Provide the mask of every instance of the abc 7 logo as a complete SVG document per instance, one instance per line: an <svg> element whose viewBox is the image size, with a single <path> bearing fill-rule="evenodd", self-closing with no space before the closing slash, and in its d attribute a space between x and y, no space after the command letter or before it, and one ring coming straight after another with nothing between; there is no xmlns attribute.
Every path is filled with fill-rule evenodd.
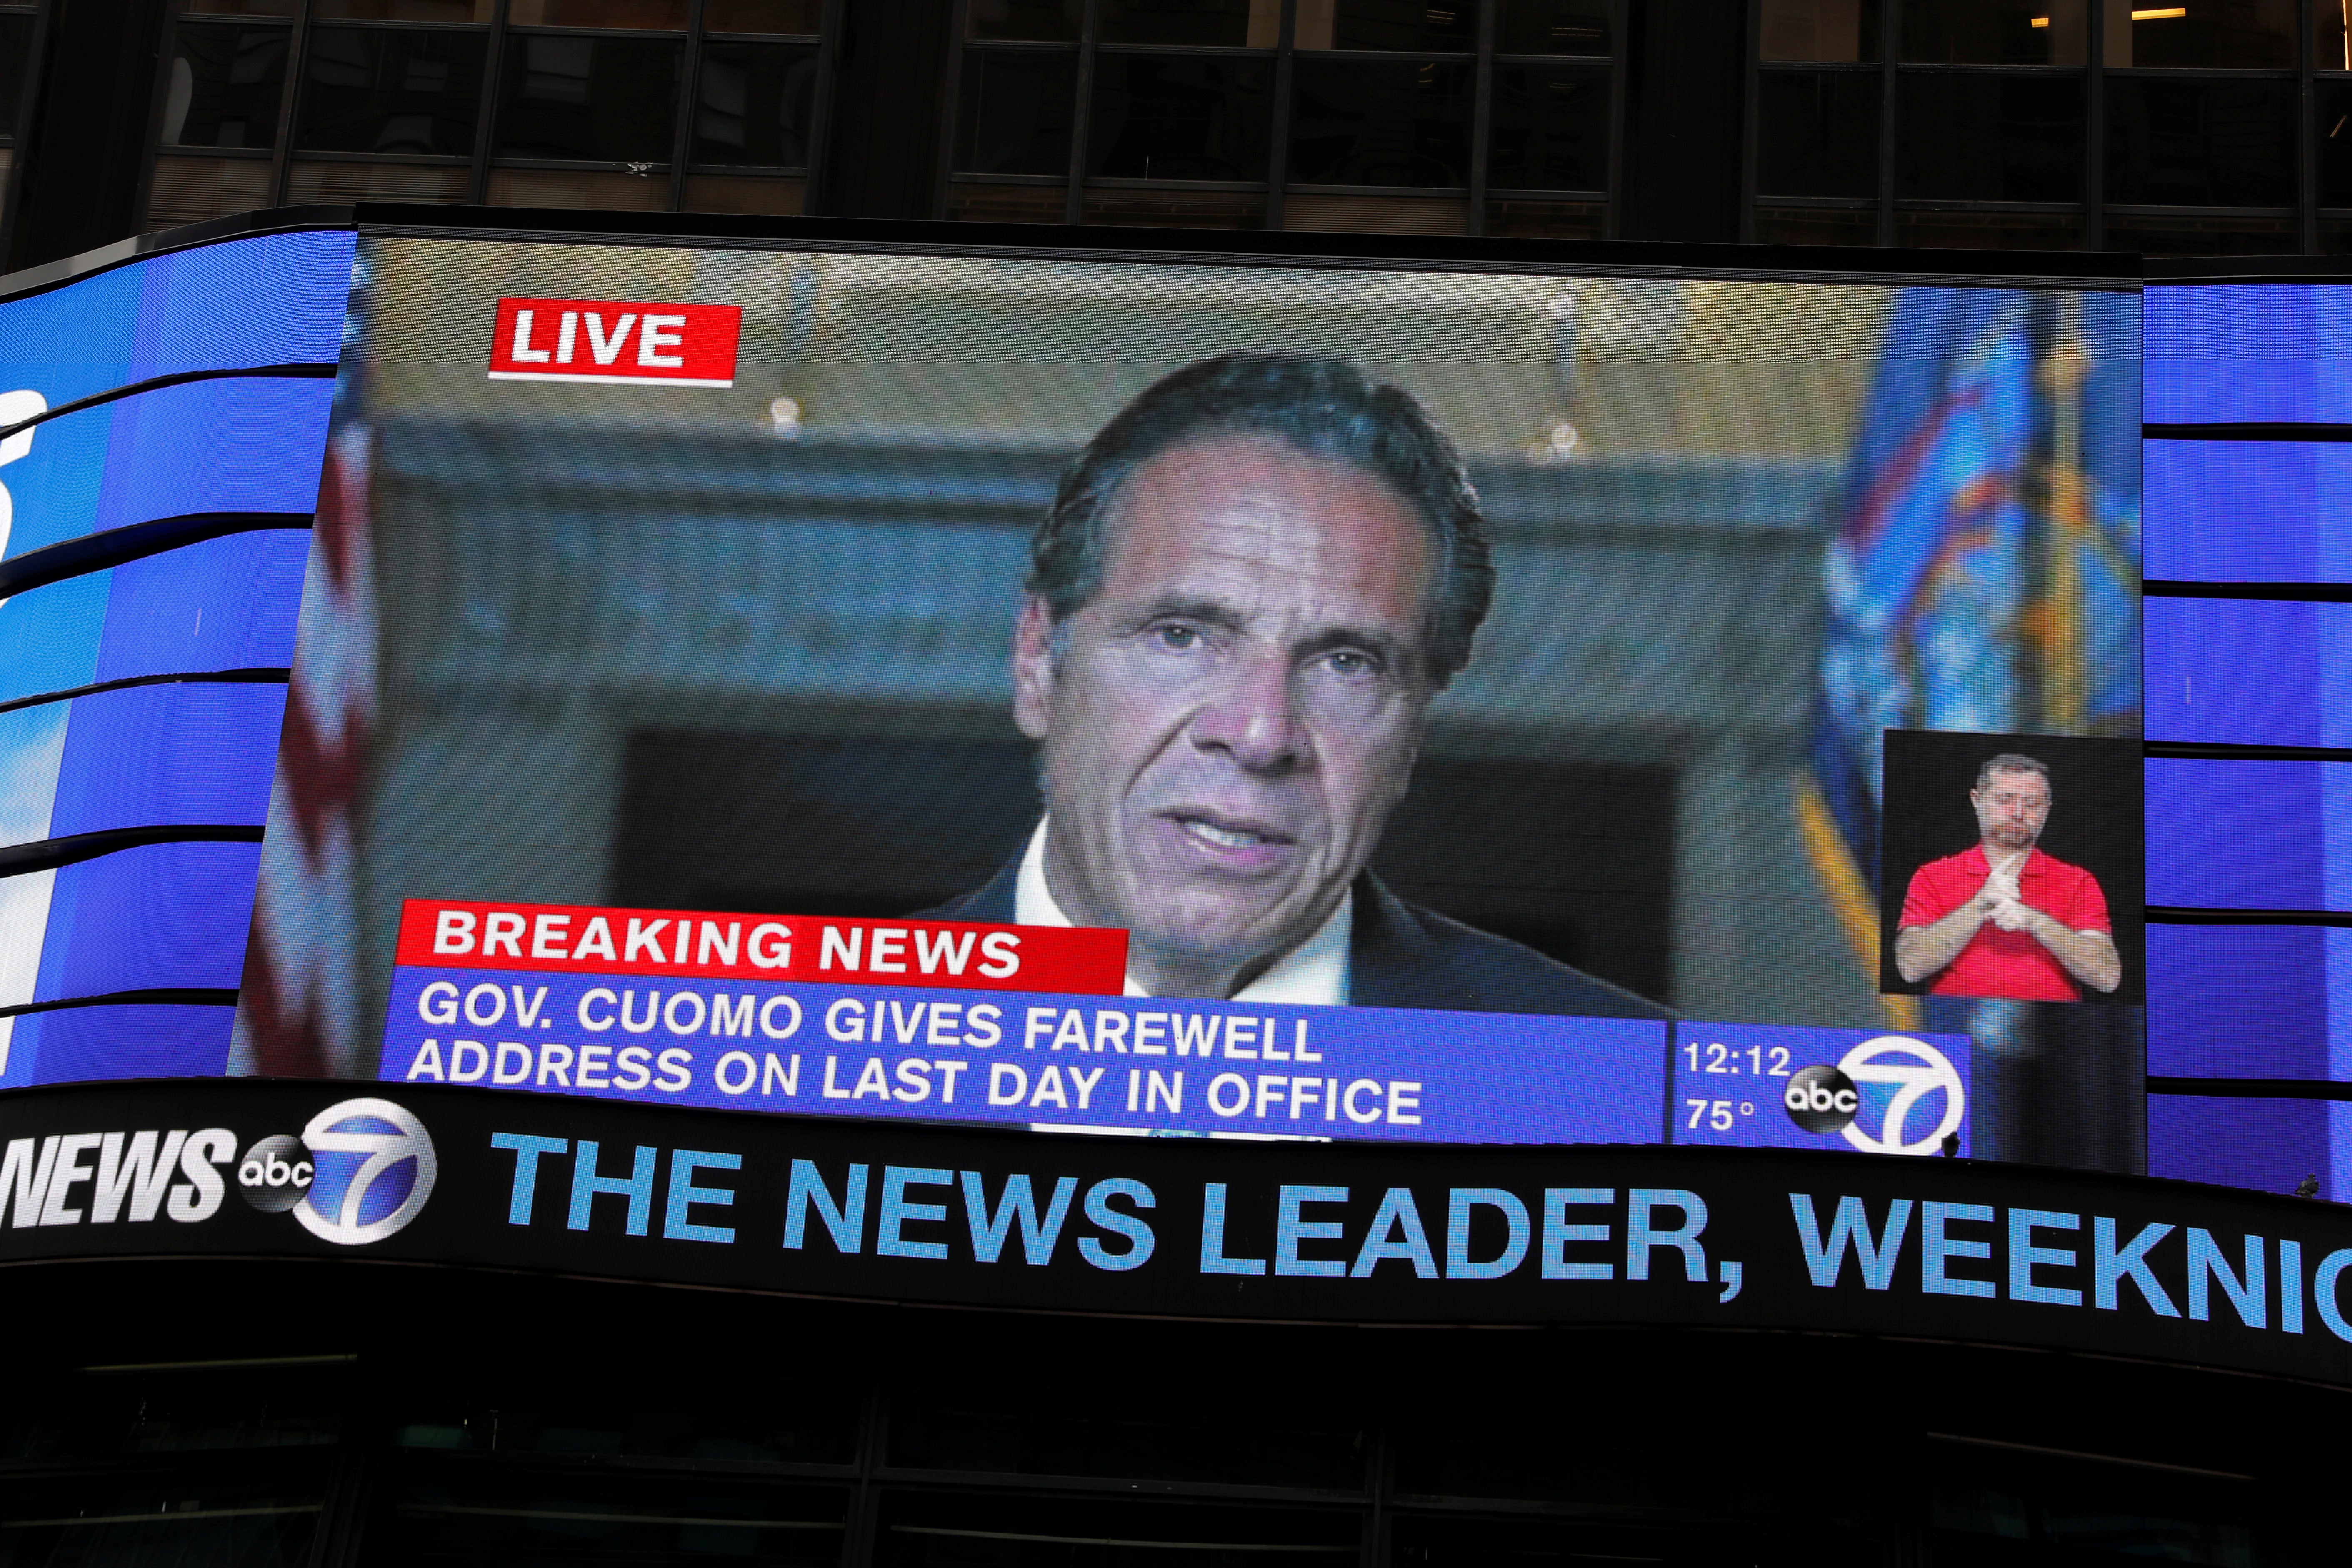
<svg viewBox="0 0 2352 1568"><path fill-rule="evenodd" d="M239 1191L252 1206L263 1212L282 1213L291 1209L305 1199L315 1178L315 1164L305 1143L291 1135L275 1135L262 1139L245 1152L238 1162L236 1176Z"/></svg>
<svg viewBox="0 0 2352 1568"><path fill-rule="evenodd" d="M1919 1155L1939 1152L1946 1138L1957 1131L1965 1115L1966 1095L1957 1069L1941 1052L1922 1041L1890 1034L1856 1045L1836 1066L1812 1065L1791 1075L1782 1099L1792 1121L1810 1133L1841 1133L1851 1146L1864 1152ZM1863 1083L1893 1088L1874 1135L1862 1124ZM1915 1114L1924 1104L1942 1113L1934 1118Z"/></svg>
<svg viewBox="0 0 2352 1568"><path fill-rule="evenodd" d="M437 1173L437 1159L429 1133L412 1113L388 1100L370 1098L344 1101L315 1115L299 1136L275 1135L260 1139L237 1160L237 1188L251 1206L265 1213L289 1213L310 1233L338 1245L362 1245L393 1235L413 1220L429 1197Z"/></svg>

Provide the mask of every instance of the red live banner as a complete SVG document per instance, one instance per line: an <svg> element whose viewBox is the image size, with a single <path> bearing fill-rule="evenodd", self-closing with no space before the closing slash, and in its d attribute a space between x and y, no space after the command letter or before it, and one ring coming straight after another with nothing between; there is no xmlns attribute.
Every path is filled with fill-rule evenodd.
<svg viewBox="0 0 2352 1568"><path fill-rule="evenodd" d="M1128 935L1119 930L757 915L409 899L404 902L395 962L402 966L833 983L1116 995L1124 991Z"/></svg>
<svg viewBox="0 0 2352 1568"><path fill-rule="evenodd" d="M708 387L733 386L742 312L739 306L512 298L499 300L488 371L490 380L569 381Z"/></svg>

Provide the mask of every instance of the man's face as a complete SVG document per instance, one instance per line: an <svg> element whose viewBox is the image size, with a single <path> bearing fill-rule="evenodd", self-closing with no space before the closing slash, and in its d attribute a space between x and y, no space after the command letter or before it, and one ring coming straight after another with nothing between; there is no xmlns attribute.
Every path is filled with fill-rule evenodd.
<svg viewBox="0 0 2352 1568"><path fill-rule="evenodd" d="M2047 779L2040 773L1996 770L1990 774L1985 784L1970 792L1983 842L2000 850L2013 851L2029 847L2036 841L2046 822L2052 800Z"/></svg>
<svg viewBox="0 0 2352 1568"><path fill-rule="evenodd" d="M1431 535L1412 506L1375 476L1260 438L1218 436L1170 449L1130 475L1112 502L1102 581L1094 599L1062 623L1058 666L1052 648L1055 631L1040 602L1025 606L1016 649L1016 717L1024 733L1040 741L1051 828L1046 866L1055 897L1075 921L1128 928L1137 947L1175 963L1246 968L1303 942L1328 916L1370 854L1409 778L1431 689L1423 643L1437 562Z"/></svg>

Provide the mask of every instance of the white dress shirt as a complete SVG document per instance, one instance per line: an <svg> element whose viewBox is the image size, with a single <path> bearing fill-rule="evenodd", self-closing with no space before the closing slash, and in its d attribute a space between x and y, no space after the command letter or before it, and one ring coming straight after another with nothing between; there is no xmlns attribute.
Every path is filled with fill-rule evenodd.
<svg viewBox="0 0 2352 1568"><path fill-rule="evenodd" d="M1352 928L1352 889L1344 896L1332 914L1312 936L1282 958L1230 1000L1241 1002L1335 1005L1348 1003L1349 978L1349 954ZM1041 821L1028 843L1017 874L1014 921L1023 925L1069 927L1074 923L1059 907L1049 889L1044 865L1049 818ZM1150 995L1129 971L1124 993L1130 997Z"/></svg>

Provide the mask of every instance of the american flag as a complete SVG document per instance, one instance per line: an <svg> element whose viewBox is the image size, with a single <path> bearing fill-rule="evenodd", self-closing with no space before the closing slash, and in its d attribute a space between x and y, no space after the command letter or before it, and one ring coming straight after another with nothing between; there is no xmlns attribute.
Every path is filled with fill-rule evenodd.
<svg viewBox="0 0 2352 1568"><path fill-rule="evenodd" d="M364 409L365 257L356 260L344 333L345 353L324 464L299 622L290 687L229 1062L232 1075L286 1077L365 1076L373 1052L360 1018L356 843L377 704L377 638L370 490L374 436Z"/></svg>

